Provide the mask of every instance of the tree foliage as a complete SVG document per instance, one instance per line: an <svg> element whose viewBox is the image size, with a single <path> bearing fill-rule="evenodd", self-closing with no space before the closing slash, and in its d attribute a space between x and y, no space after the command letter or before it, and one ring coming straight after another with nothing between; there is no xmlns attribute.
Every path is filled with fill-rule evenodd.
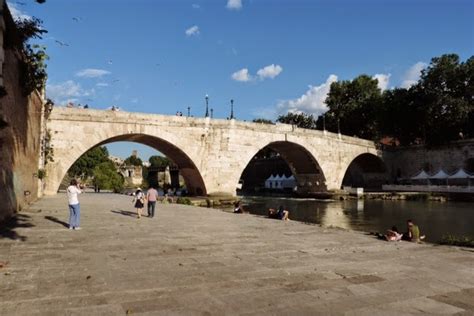
<svg viewBox="0 0 474 316"><path fill-rule="evenodd" d="M143 164L142 160L138 157L134 155L132 155L124 160L124 164L127 165L140 166L144 165Z"/></svg>
<svg viewBox="0 0 474 316"><path fill-rule="evenodd" d="M121 175L117 173L116 169L112 161L108 160L109 161L102 162L94 167L93 172L93 178L94 176L93 182L94 186L101 189L112 190L115 192L119 192L123 189L124 183L124 179Z"/></svg>
<svg viewBox="0 0 474 316"><path fill-rule="evenodd" d="M85 179L93 176L93 172L95 167L102 163L109 161L108 156L108 149L104 146L102 147L95 147L88 151L79 158L70 168L68 172L69 176L74 177L79 177Z"/></svg>
<svg viewBox="0 0 474 316"><path fill-rule="evenodd" d="M172 164L170 160L167 157L155 155L149 158L150 166L150 167L157 168L164 168Z"/></svg>
<svg viewBox="0 0 474 316"><path fill-rule="evenodd" d="M252 122L257 123L267 124L271 124L274 125L274 122L272 120L261 118L255 118L257 119L253 119Z"/></svg>
<svg viewBox="0 0 474 316"><path fill-rule="evenodd" d="M384 93L383 111L379 118L382 133L393 137L399 140L401 144L406 145L417 143L432 145L440 144L468 137L474 137L474 57L470 57L466 62L461 62L457 54L447 54L432 59L430 65L422 71L420 79L417 83L408 89L399 89L389 90Z"/></svg>
<svg viewBox="0 0 474 316"><path fill-rule="evenodd" d="M277 118L277 122L294 125L300 128L312 129L316 129L317 125L316 126L316 121L312 114L300 113L294 113L290 112L285 115L281 115Z"/></svg>
<svg viewBox="0 0 474 316"><path fill-rule="evenodd" d="M35 17L28 19L19 19L15 21L16 29L16 36L11 40L7 41L11 46L21 51L23 57L20 71L22 88L25 95L30 94L34 89L41 90L45 85L47 77L46 68L47 67L46 62L49 58L46 52L46 47L41 45L31 44L28 42L33 38L41 39L44 33L48 31L42 28L42 20Z"/></svg>
<svg viewBox="0 0 474 316"><path fill-rule="evenodd" d="M392 137L403 145L418 144L436 145L464 138L474 138L474 55L462 62L457 54L447 54L432 59L428 67L422 71L419 81L409 88L396 88L382 92L378 87L378 80L365 75L361 75L352 80L341 81L332 83L326 101L329 110L315 122L311 114L299 113L289 113L278 118L278 122L293 124L303 128L322 129L324 124L327 130L344 134L377 141L386 136Z"/></svg>
<svg viewBox="0 0 474 316"><path fill-rule="evenodd" d="M367 139L374 139L378 136L377 115L379 115L382 98L382 94L379 88L377 79L372 78L366 75L361 75L353 80L340 81L332 83L326 101L329 110L325 114L326 129L333 132L340 132L346 135L355 136ZM324 118L319 118L319 126Z"/></svg>

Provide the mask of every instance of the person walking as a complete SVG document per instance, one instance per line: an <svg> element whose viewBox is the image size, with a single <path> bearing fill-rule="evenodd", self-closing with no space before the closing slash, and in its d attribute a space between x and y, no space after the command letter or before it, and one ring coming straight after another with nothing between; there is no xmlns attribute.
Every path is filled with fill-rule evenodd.
<svg viewBox="0 0 474 316"><path fill-rule="evenodd" d="M146 197L147 199L147 203L148 217L153 218L155 213L156 202L158 198L158 193L156 189L155 190L154 185L151 185L148 190L147 193Z"/></svg>
<svg viewBox="0 0 474 316"><path fill-rule="evenodd" d="M82 194L82 187L78 185L77 179L72 179L70 182L70 186L68 186L67 191L68 202L70 214L69 221L69 229L80 230L80 206L78 198L78 194Z"/></svg>
<svg viewBox="0 0 474 316"><path fill-rule="evenodd" d="M135 191L135 196L132 203L134 204L134 206L136 209L138 219L142 218L141 217L142 210L144 206L145 202L145 196L140 188L137 188L136 193Z"/></svg>

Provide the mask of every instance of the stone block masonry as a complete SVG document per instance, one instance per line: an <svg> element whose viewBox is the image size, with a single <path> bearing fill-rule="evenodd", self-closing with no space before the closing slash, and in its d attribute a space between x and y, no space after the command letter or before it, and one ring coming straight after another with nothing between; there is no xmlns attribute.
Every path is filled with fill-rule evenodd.
<svg viewBox="0 0 474 316"><path fill-rule="evenodd" d="M41 130L41 124L43 101L41 95L36 92L25 96L22 91L20 75L18 70L21 56L14 48L4 42L0 47L0 69L0 86L5 88L6 95L0 95L0 216L0 222L9 217L37 198L39 182L35 175L38 171L39 166ZM0 0L2 7L0 18L0 42L6 40L5 34L14 28L13 20L5 5L3 0Z"/></svg>
<svg viewBox="0 0 474 316"><path fill-rule="evenodd" d="M153 147L173 160L177 165L189 191L195 195L216 194L235 195L236 187L245 168L258 151L267 146L278 152L288 164L297 181L300 193L310 193L340 189L343 178L351 162L360 155L369 154L378 157L378 153L373 142L361 139L313 130L307 130L284 124L270 125L218 119L169 116L152 114L59 107L54 107L47 123L47 129L51 131L51 143L54 148L55 162L48 165L45 194L55 194L62 179L71 165L84 153L95 146L117 141L129 141L141 143Z"/></svg>

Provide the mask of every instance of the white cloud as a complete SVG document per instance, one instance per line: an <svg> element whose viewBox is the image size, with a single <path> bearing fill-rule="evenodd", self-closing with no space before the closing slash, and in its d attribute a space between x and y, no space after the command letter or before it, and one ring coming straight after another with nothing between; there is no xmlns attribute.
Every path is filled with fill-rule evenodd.
<svg viewBox="0 0 474 316"><path fill-rule="evenodd" d="M192 8L197 9L201 8L200 7L200 5L198 4L192 4Z"/></svg>
<svg viewBox="0 0 474 316"><path fill-rule="evenodd" d="M401 86L403 88L408 88L415 84L416 84L420 77L421 73L422 70L428 66L429 65L423 62L418 62L412 66L405 74L402 81Z"/></svg>
<svg viewBox="0 0 474 316"><path fill-rule="evenodd" d="M185 31L186 36L196 36L200 34L199 26L195 25L189 28Z"/></svg>
<svg viewBox="0 0 474 316"><path fill-rule="evenodd" d="M242 7L242 0L228 0L227 3L226 8L230 10L240 10Z"/></svg>
<svg viewBox="0 0 474 316"><path fill-rule="evenodd" d="M56 84L47 84L46 90L46 94L48 98L52 99L55 103L62 104L69 102L75 102L81 97L89 96L94 94L94 90L85 90L81 88L80 84L77 83L71 80L62 83Z"/></svg>
<svg viewBox="0 0 474 316"><path fill-rule="evenodd" d="M304 112L309 114L313 114L317 116L327 111L327 106L325 102L328 92L329 94L330 87L332 83L337 81L338 77L332 73L327 79L326 82L318 86L309 86L309 89L303 95L296 99L279 101L277 107L279 113L296 112Z"/></svg>
<svg viewBox="0 0 474 316"><path fill-rule="evenodd" d="M17 8L15 4L11 3L8 3L9 9L12 16L14 20L28 20L32 19L32 17L26 14Z"/></svg>
<svg viewBox="0 0 474 316"><path fill-rule="evenodd" d="M109 84L104 82L100 82L96 84L96 86L101 87L108 87L109 85Z"/></svg>
<svg viewBox="0 0 474 316"><path fill-rule="evenodd" d="M247 68L244 68L240 70L235 72L231 75L232 79L237 80L235 81L246 82L252 80L252 77L251 77Z"/></svg>
<svg viewBox="0 0 474 316"><path fill-rule="evenodd" d="M76 75L76 76L80 77L91 78L103 77L102 76L110 74L110 72L106 70L101 69L87 68L89 69L84 69L77 72Z"/></svg>
<svg viewBox="0 0 474 316"><path fill-rule="evenodd" d="M373 78L378 80L378 88L382 90L383 91L387 90L389 85L389 81L391 76L390 72L389 74L375 74L373 77Z"/></svg>
<svg viewBox="0 0 474 316"><path fill-rule="evenodd" d="M281 73L283 69L280 65L276 65L272 64L258 70L257 72L257 76L262 80L269 78L273 79Z"/></svg>

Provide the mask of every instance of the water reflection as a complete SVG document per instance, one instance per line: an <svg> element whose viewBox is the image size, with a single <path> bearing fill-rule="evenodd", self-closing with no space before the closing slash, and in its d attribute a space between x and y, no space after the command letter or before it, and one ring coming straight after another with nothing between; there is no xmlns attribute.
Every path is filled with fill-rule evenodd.
<svg viewBox="0 0 474 316"><path fill-rule="evenodd" d="M244 198L243 202L247 210L254 214L266 215L269 207L276 208L281 205L290 210L290 218L294 220L363 231L378 231L382 232L395 225L401 231L406 231L406 219L413 219L420 227L422 233L427 235L427 241L435 242L440 240L443 235L451 234L459 236L467 236L474 237L474 203L453 202L443 203L438 202L402 201L352 200L346 201L324 202L307 199L260 198Z"/></svg>

